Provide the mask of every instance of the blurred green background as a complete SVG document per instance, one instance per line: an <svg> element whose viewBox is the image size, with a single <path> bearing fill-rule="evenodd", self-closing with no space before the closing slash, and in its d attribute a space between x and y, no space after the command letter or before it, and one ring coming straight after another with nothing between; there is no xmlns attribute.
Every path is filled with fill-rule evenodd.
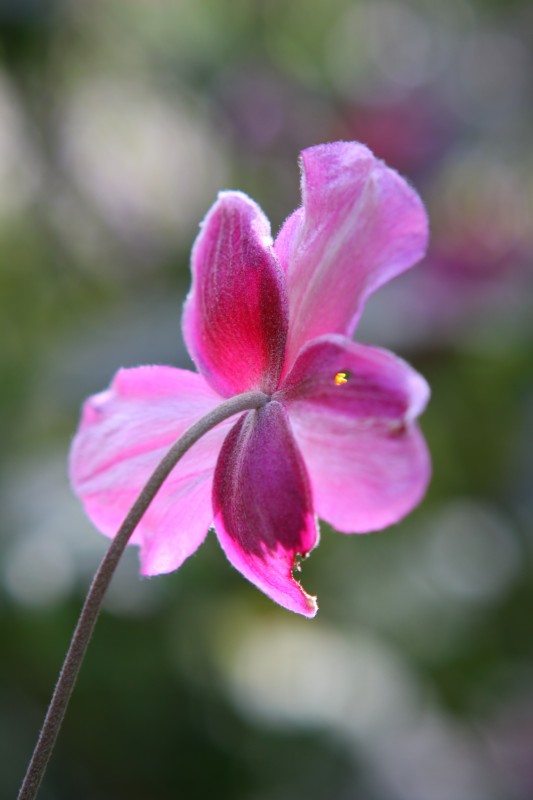
<svg viewBox="0 0 533 800"><path fill-rule="evenodd" d="M424 263L371 298L357 337L391 347L428 377L434 396L423 421L434 459L434 479L425 502L401 526L369 537L346 537L323 528L321 545L304 566L304 586L319 597L320 615L311 623L275 606L230 567L213 537L176 574L144 581L138 577L136 551L128 551L111 588L41 795L42 800L168 800L179 797L263 800L530 800L533 795L532 373L533 221L533 4L528 0L232 0L0 0L0 797L15 796L86 588L107 543L91 527L69 490L65 462L83 398L105 387L118 367L152 362L189 366L180 331L180 307L189 282L189 252L201 220L220 188L239 188L257 199L277 229L299 201L297 154L305 146L340 138L361 140L413 182L427 204L432 222L432 246Z"/></svg>

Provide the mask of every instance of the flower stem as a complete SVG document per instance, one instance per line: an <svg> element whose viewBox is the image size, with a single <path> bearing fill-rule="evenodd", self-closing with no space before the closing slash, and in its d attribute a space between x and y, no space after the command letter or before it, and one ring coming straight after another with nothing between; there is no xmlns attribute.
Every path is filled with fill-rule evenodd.
<svg viewBox="0 0 533 800"><path fill-rule="evenodd" d="M103 558L90 586L59 675L58 679L41 731L18 796L18 800L32 800L36 797L57 738L84 657L99 614L103 598L123 552L132 534L163 483L179 460L197 440L218 424L237 413L262 407L269 401L268 396L260 392L248 392L226 400L190 427L173 445L156 468L133 505Z"/></svg>

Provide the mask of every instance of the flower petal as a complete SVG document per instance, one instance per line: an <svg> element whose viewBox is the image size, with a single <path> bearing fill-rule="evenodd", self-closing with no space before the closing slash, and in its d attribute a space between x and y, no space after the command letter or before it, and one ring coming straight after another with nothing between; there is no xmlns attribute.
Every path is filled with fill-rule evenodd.
<svg viewBox="0 0 533 800"><path fill-rule="evenodd" d="M277 386L283 362L288 324L288 315L284 277L273 249L269 223L257 205L244 194L237 192L222 192L206 218L193 250L192 261L193 283L184 308L183 329L188 348L198 368L216 390L224 396L255 389L270 392Z"/></svg>
<svg viewBox="0 0 533 800"><path fill-rule="evenodd" d="M108 390L88 399L85 405L80 426L71 447L70 471L73 488L82 500L87 514L98 529L110 539L114 536L139 493L155 468L172 444L191 424L220 403L220 398L198 374L170 367L149 366L119 371ZM208 433L185 454L165 482L132 536L131 542L140 545L141 571L147 575L168 572L177 568L202 542L212 521L211 491L215 464L224 438L233 423L230 419Z"/></svg>
<svg viewBox="0 0 533 800"><path fill-rule="evenodd" d="M328 336L311 343L303 350L280 391L274 396L285 402L295 437L310 475L316 513L339 531L360 533L381 529L398 521L421 500L430 478L430 460L424 439L414 421L427 402L429 390L424 379L404 362L386 351L357 344L339 336ZM345 375L346 383L335 384L336 375Z"/></svg>
<svg viewBox="0 0 533 800"><path fill-rule="evenodd" d="M217 535L229 560L242 574L280 605L309 617L314 616L317 609L315 598L308 595L293 577L297 554L304 556L316 545L318 535L306 470L288 424L285 410L280 403L272 402L262 408L243 415L230 432L222 448L216 470L213 492L213 503Z"/></svg>
<svg viewBox="0 0 533 800"><path fill-rule="evenodd" d="M297 210L285 223L275 243L275 248L287 278L291 324L286 365L287 370L306 341L327 333L352 334L368 295L419 260L425 252L428 235L428 225L425 210L416 192L394 171L375 158L368 148L356 143L336 142L305 149L301 155L303 209Z"/></svg>
<svg viewBox="0 0 533 800"><path fill-rule="evenodd" d="M352 418L389 420L392 425L412 420L421 414L428 402L430 390L424 378L399 357L386 350L357 343L343 336L331 334L316 339L306 345L300 353L291 371L274 397L283 402L304 402L318 408L323 408L325 417L332 411Z"/></svg>

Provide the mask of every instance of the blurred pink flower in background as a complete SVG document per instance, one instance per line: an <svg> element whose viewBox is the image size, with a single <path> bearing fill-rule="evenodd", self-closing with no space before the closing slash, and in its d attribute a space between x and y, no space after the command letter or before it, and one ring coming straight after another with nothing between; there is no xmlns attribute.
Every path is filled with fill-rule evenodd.
<svg viewBox="0 0 533 800"><path fill-rule="evenodd" d="M479 296L500 292L504 283L510 281L519 286L526 276L533 257L533 239L531 235L530 215L531 211L528 180L529 167L526 160L504 163L499 162L488 153L478 151L471 155L466 154L461 158L455 157L455 164L438 177L432 192L437 223L428 257L430 277L447 285L459 304L468 294Z"/></svg>
<svg viewBox="0 0 533 800"><path fill-rule="evenodd" d="M435 224L423 269L417 271L398 289L397 306L423 333L423 341L462 337L466 332L488 334L489 344L496 316L504 321L507 333L516 328L516 335L529 329L530 307L533 290L533 239L531 231L531 174L527 159L500 163L487 152L476 151L458 158L457 154L453 165L446 165L435 178L428 201Z"/></svg>
<svg viewBox="0 0 533 800"><path fill-rule="evenodd" d="M429 453L415 421L427 402L429 391L424 379L404 362L386 351L350 341L368 295L422 258L427 242L427 216L415 191L360 144L339 142L310 148L302 153L303 205L288 218L274 243L267 220L257 205L241 192L223 192L208 214L192 251L193 284L184 308L184 337L199 374L160 365L120 370L108 390L88 399L71 454L71 480L94 524L112 538L154 468L175 439L225 398L255 389L267 395L265 406L218 425L194 446L177 465L133 535L132 542L140 546L141 572L147 576L172 571L197 549L212 523L230 563L276 602L307 617L316 614L316 602L292 576L299 557L307 554L319 541L315 513L342 532L369 532L397 522L421 500L430 474Z"/></svg>
<svg viewBox="0 0 533 800"><path fill-rule="evenodd" d="M355 138L368 145L374 153L396 169L409 174L417 174L433 167L451 145L456 134L457 124L444 103L433 93L419 91L391 96L383 89L381 93L376 92L371 100L346 103L341 110L341 118L334 121L336 130L342 134Z"/></svg>
<svg viewBox="0 0 533 800"><path fill-rule="evenodd" d="M530 334L531 301L533 296L533 238L531 228L531 188L533 184L530 164L525 156L500 162L490 151L475 148L444 160L424 193L433 223L431 241L423 266L382 292L366 317L363 338L378 338L381 343L400 342L409 348L424 349L454 342L462 348L477 347L491 351L496 343L514 340L528 341Z"/></svg>

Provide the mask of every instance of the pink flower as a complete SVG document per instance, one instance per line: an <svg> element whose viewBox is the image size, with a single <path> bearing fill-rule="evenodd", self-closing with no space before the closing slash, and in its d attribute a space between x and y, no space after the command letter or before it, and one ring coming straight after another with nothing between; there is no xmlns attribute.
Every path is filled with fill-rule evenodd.
<svg viewBox="0 0 533 800"><path fill-rule="evenodd" d="M368 295L422 257L427 241L427 218L416 192L360 144L340 142L313 147L302 152L302 205L287 220L273 243L268 222L259 207L242 192L223 192L206 217L192 253L193 284L183 311L184 338L200 373L164 366L149 366L119 370L109 389L88 399L71 452L71 481L93 523L107 536L113 537L141 488L172 442L200 417L230 396L255 389L271 398L265 406L212 428L178 463L137 528L131 541L139 546L142 575L172 572L199 547L212 523L230 563L278 604L309 617L317 612L316 602L292 576L297 557L306 555L319 541L315 513L340 531L364 533L396 523L421 500L431 472L427 448L415 421L427 402L429 391L424 379L392 353L350 341Z"/></svg>

